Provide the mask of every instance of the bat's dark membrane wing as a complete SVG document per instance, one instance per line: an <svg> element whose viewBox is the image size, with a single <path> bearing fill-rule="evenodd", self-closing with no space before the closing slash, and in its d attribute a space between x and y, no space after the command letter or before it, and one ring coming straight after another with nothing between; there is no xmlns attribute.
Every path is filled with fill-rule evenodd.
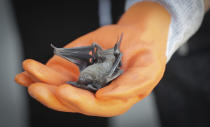
<svg viewBox="0 0 210 127"><path fill-rule="evenodd" d="M90 54L91 50L93 53L94 49L94 46L90 45L92 46L87 46L71 48L59 48L55 47L52 43L51 45L54 49L54 54L66 59L74 63L79 67L80 71L81 71L88 66L92 64L90 59L94 57L91 55Z"/></svg>

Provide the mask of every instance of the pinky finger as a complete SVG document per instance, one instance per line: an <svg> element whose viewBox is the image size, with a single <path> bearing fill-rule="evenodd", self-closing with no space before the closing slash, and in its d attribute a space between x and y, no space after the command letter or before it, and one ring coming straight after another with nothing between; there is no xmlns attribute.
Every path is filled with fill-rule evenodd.
<svg viewBox="0 0 210 127"><path fill-rule="evenodd" d="M49 85L42 83L33 83L35 84L31 84L28 88L28 91L31 96L38 101L49 108L59 111L68 112L74 112L73 110L66 107L57 99L54 93L54 92L56 88L57 87Z"/></svg>
<svg viewBox="0 0 210 127"><path fill-rule="evenodd" d="M21 73L20 73L15 76L15 82L23 86L27 87L35 81L32 77L33 76L30 76L26 71Z"/></svg>

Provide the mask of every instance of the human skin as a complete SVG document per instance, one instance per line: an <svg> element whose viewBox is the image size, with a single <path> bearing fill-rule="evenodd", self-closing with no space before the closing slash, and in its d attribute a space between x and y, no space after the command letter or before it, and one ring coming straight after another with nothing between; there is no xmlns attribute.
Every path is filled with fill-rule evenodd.
<svg viewBox="0 0 210 127"><path fill-rule="evenodd" d="M209 11L210 7L210 0L204 0L205 10L205 12Z"/></svg>
<svg viewBox="0 0 210 127"><path fill-rule="evenodd" d="M133 106L136 103L150 94L153 89L158 83L162 77L166 66L166 54L165 56L170 19L170 15L165 8L157 3L149 2L142 2L135 4L125 12L117 24L110 25L102 27L81 37L66 45L65 47L74 47L91 45L94 41L104 49L112 48L122 32L123 34L123 38L120 49L123 54L122 61L122 68L125 72L115 80L111 82L108 86L98 90L95 94L86 90L77 88L65 83L67 81L77 81L79 74L79 70L76 65L58 56L53 56L45 65L31 59L25 60L23 63L23 69L26 71L16 75L15 80L18 84L28 87L29 94L35 99L44 105L52 109L65 112L75 112L93 116L100 116L109 117L119 115L125 112Z"/></svg>

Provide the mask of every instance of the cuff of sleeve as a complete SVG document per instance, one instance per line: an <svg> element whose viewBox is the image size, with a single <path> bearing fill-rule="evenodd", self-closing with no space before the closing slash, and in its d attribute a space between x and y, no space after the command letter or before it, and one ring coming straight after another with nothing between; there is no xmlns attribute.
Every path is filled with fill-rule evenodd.
<svg viewBox="0 0 210 127"><path fill-rule="evenodd" d="M177 49L189 39L199 28L202 22L204 15L205 9L203 0L127 0L126 3L126 10L131 6L137 2L146 1L150 1L157 2L166 8L171 15L171 21L169 29L167 45L166 54L167 58L167 62L169 61L171 57Z"/></svg>

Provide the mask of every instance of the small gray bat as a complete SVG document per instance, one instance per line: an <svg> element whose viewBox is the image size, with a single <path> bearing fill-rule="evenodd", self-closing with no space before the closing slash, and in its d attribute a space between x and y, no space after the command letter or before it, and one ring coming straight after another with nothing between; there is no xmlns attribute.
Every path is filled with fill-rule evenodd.
<svg viewBox="0 0 210 127"><path fill-rule="evenodd" d="M94 43L90 46L77 47L73 48L57 48L53 45L51 43L51 45L54 49L54 54L66 59L74 63L79 67L80 71L80 75L78 81L76 82L69 81L67 83L72 85L76 87L88 90L92 92L96 92L99 89L104 87L113 80L120 76L123 72L120 68L121 64L122 65L121 61L122 55L119 48L122 40L123 34L121 34L120 38L117 42L113 48L105 50L102 49L98 44Z"/></svg>

